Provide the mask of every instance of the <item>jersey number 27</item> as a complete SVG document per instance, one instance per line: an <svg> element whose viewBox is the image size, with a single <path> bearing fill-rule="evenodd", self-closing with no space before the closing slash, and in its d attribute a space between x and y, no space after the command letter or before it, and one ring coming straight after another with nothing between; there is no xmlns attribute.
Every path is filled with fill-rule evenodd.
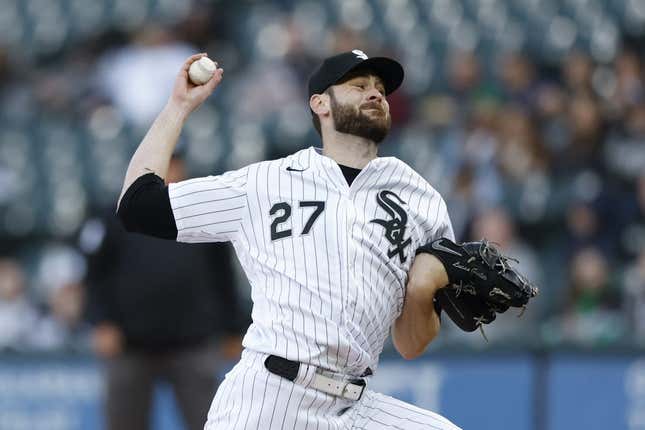
<svg viewBox="0 0 645 430"><path fill-rule="evenodd" d="M291 215L292 209L290 204L286 202L280 202L273 205L270 210L270 215L272 216L279 212L281 213L272 221L270 228L271 236L271 241L287 237L292 236L292 229L279 230L280 224L287 222ZM299 207L302 208L313 207L314 209L306 223L300 235L305 235L309 233L314 223L324 210L325 205L325 201L299 201Z"/></svg>

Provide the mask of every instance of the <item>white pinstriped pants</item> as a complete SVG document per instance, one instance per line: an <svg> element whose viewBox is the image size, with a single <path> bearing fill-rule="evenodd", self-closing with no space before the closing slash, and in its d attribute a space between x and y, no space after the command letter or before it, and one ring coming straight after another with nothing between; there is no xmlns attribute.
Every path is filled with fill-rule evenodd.
<svg viewBox="0 0 645 430"><path fill-rule="evenodd" d="M225 380L221 383L210 408L204 430L269 430L278 429L301 430L373 430L389 429L404 430L461 430L445 418L437 414L382 394L366 389L361 399L357 401L336 397L291 381L271 373L264 367L265 354L245 350L240 361L226 376Z"/></svg>

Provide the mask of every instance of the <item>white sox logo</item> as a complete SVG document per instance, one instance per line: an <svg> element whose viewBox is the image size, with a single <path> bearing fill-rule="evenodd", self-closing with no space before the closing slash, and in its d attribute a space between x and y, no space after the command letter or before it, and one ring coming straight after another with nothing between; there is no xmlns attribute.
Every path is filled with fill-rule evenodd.
<svg viewBox="0 0 645 430"><path fill-rule="evenodd" d="M406 204L399 196L388 190L377 193L377 203L393 218L389 220L375 219L369 221L381 225L385 228L385 237L394 247L388 251L388 257L391 258L398 255L402 264L406 261L405 248L411 244L411 238L404 239L406 229L407 217L407 213L399 204ZM391 197L394 197L399 203L395 202Z"/></svg>
<svg viewBox="0 0 645 430"><path fill-rule="evenodd" d="M355 49L351 52L353 53L359 58L364 60L368 59L368 57L363 51L358 49Z"/></svg>

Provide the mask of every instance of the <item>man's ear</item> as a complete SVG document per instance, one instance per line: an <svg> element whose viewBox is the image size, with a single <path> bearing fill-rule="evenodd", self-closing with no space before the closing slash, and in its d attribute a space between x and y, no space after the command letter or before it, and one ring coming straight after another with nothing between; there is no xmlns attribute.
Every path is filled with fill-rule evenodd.
<svg viewBox="0 0 645 430"><path fill-rule="evenodd" d="M329 113L330 109L329 104L330 104L329 95L322 93L324 94L314 94L310 97L309 104L312 111L316 114L321 115L325 115Z"/></svg>

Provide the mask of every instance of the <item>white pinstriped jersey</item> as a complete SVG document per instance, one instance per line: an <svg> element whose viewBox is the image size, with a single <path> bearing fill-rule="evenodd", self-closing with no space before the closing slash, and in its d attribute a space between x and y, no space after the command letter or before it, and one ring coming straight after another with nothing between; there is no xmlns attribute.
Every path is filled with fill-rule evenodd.
<svg viewBox="0 0 645 430"><path fill-rule="evenodd" d="M439 193L405 163L393 157L382 157L371 160L349 187L337 163L312 147L281 159L262 162L220 175L189 180L169 186L170 199L178 231L177 241L190 242L231 241L251 285L253 305L252 324L244 338L244 348L311 364L350 375L359 375L368 367L374 369L393 322L401 312L408 272L417 247L437 237L454 238L445 203Z"/></svg>

